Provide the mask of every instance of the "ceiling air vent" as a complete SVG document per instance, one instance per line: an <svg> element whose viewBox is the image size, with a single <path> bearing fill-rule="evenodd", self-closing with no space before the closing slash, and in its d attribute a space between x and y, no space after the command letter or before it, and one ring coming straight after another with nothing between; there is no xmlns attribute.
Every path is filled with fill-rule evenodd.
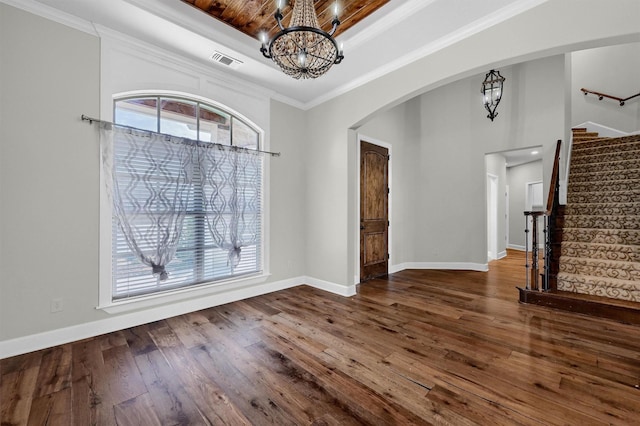
<svg viewBox="0 0 640 426"><path fill-rule="evenodd" d="M239 60L222 53L218 51L215 51L211 58L214 61L234 69L238 68L243 62Z"/></svg>

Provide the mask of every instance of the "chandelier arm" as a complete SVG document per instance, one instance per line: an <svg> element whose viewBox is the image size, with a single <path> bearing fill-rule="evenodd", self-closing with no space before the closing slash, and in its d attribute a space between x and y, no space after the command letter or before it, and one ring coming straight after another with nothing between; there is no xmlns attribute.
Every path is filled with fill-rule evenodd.
<svg viewBox="0 0 640 426"><path fill-rule="evenodd" d="M332 29L327 33L331 38L335 32L340 24L338 17L335 17L332 22Z"/></svg>
<svg viewBox="0 0 640 426"><path fill-rule="evenodd" d="M276 40L285 35L290 33L307 31L305 32L312 32L322 36L331 41L335 47L337 52L339 52L338 46L336 41L325 31L314 27L300 26L296 26L287 28L275 35L272 40L268 44L268 46L263 46L266 51L268 47L268 52L269 56L266 56L265 52L262 53L268 58L273 58L272 54L271 49ZM302 48L302 46L294 40L297 47ZM343 57L342 55L338 54L337 56ZM260 51L263 51L262 47ZM308 46L304 46L305 48Z"/></svg>
<svg viewBox="0 0 640 426"><path fill-rule="evenodd" d="M272 59L272 57L270 53L270 49L271 43L268 44L270 45L263 44L261 48L260 47L260 52L262 53L265 58Z"/></svg>
<svg viewBox="0 0 640 426"><path fill-rule="evenodd" d="M283 35L288 33L305 31L309 32L313 32L328 38L331 38L330 34L323 30L318 28L305 26L295 26L286 28L282 31L274 36L273 41Z"/></svg>
<svg viewBox="0 0 640 426"><path fill-rule="evenodd" d="M285 28L282 23L283 17L283 16L280 9L278 8L274 16L281 31L284 31L285 29Z"/></svg>

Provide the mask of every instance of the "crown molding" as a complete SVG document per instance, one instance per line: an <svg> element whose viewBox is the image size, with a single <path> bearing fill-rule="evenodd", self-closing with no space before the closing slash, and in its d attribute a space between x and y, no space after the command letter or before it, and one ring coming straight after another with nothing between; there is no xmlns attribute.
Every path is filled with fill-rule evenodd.
<svg viewBox="0 0 640 426"><path fill-rule="evenodd" d="M0 0L3 3L93 35L115 39L136 47L144 52L154 52L151 56L161 57L165 61L191 68L206 76L211 76L218 81L240 87L243 92L254 95L265 96L303 110L311 109L425 57L550 0L518 0L487 16L471 23L454 32L367 73L334 88L307 102L297 100L251 81L243 76L236 76L222 70L212 68L209 63L205 63L207 58L194 58L186 57L179 53L138 39L61 11L33 0ZM389 12L382 18L372 21L369 27L350 38L340 37L349 47L354 48L381 34L437 0L408 0L403 4ZM177 25L182 25L188 10L177 16L171 15L171 8L162 2L157 3L151 11L149 0L122 0ZM200 37L209 38L211 30L197 23L191 30ZM269 65L254 60L254 65L268 67ZM229 49L235 52L238 46Z"/></svg>
<svg viewBox="0 0 640 426"><path fill-rule="evenodd" d="M439 39L393 61L339 87L309 102L305 103L303 109L306 110L313 108L370 82L385 75L404 67L410 64L458 42L526 11L549 1L550 0L521 0L505 7L494 13L471 23L448 35ZM411 10L415 11L419 9L415 7Z"/></svg>

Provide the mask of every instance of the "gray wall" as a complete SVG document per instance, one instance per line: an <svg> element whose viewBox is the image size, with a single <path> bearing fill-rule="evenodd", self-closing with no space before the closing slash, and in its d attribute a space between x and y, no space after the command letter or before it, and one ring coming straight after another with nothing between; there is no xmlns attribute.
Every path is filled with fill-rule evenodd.
<svg viewBox="0 0 640 426"><path fill-rule="evenodd" d="M307 262L309 275L342 285L349 285L354 278L357 253L357 140L350 131L367 122L380 111L399 104L420 94L432 91L454 81L487 72L491 67L512 64L597 45L620 43L638 38L640 30L636 22L640 4L636 1L617 0L613 3L593 0L581 1L570 0L545 2L507 21L500 22L368 83L330 100L308 111L309 156L315 163L308 168L308 184L308 222ZM555 96L564 97L564 85L553 78L557 68L529 70L538 74L534 79L521 79L528 95L519 99L523 104L522 112L527 112L529 105L546 105L528 125L544 126L534 132L527 126L514 125L514 130L520 133L519 143L544 146L545 168L550 169L555 140L564 136L564 102L557 110ZM484 228L484 214L470 222L459 222L460 213L454 209L449 218L426 216L416 238L424 241L424 237L446 244L436 249L430 241L414 255L428 259L436 256L451 261L484 262L486 241L468 237L463 231ZM484 169L482 157L486 153L507 148L488 146L483 143L459 150L472 158L457 165L454 170L463 170L476 178ZM483 188L473 181L455 177L444 184L448 189L464 187L463 202L448 200L444 207L481 205L485 200L477 200ZM434 164L435 176L420 180L422 190L427 191L440 176L441 164ZM449 139L450 143L470 144L454 132ZM465 113L466 104L455 104L453 111ZM451 223L455 236L440 230ZM543 140L528 141L529 134L535 134ZM429 155L437 159L440 148L436 147ZM434 193L434 205L444 197ZM527 121L526 115L510 119ZM432 139L445 143L446 139L436 137ZM430 215L430 211L419 210L421 214ZM473 192L466 200L467 191ZM480 90L474 85L473 92ZM457 124L464 128L467 123ZM430 167L434 160L424 166ZM445 163L451 165L447 157Z"/></svg>
<svg viewBox="0 0 640 426"><path fill-rule="evenodd" d="M2 215L0 235L0 284L2 295L0 302L0 340L58 328L98 318L105 314L96 311L98 287L99 147L95 129L79 120L81 114L97 114L99 107L99 39L95 37L29 14L0 3L0 41L2 56L0 86L2 95L0 101L0 200ZM50 314L50 299L64 296L64 312Z"/></svg>
<svg viewBox="0 0 640 426"><path fill-rule="evenodd" d="M499 23L305 112L273 102L270 117L272 149L282 151L283 157L271 160L270 190L271 281L304 274L343 286L353 284L357 253L356 187L357 183L356 130L381 111L389 111L389 135L379 125L379 139L405 144L394 148L394 180L402 189L394 198L394 224L398 230L391 245L403 262L443 261L486 262L484 153L543 144L546 171L555 140L562 137L564 121L563 61L558 54L596 44L610 44L639 39L640 31L636 22L640 4L635 0L596 1L558 0L544 3L512 19ZM98 300L99 187L99 152L95 128L79 121L79 114L100 114L100 40L96 37L0 4L0 216L0 341L73 326L81 326L108 316L95 308ZM479 103L479 82L494 65L505 72L507 87L497 121L491 124ZM50 314L50 302L52 297L64 297L64 312ZM128 327L129 315L112 315ZM545 57L522 65L508 65Z"/></svg>
<svg viewBox="0 0 640 426"><path fill-rule="evenodd" d="M61 25L0 3L0 118L0 342L11 339L118 317L118 323L125 327L132 321L129 314L107 314L98 309L99 251L99 142L96 127L80 120L80 115L100 116L100 41L98 37ZM305 142L300 136L305 133L306 122L304 112L275 101L270 105L271 151L281 151L283 155L269 160L270 210L270 282L304 276L306 268L305 249ZM50 314L52 298L64 298L64 311Z"/></svg>
<svg viewBox="0 0 640 426"><path fill-rule="evenodd" d="M548 163L552 161L552 149L564 130L564 57L559 55L499 69L506 79L503 99L498 108L499 114L493 122L486 118L487 112L482 106L479 88L485 74L478 74L433 90L374 117L358 130L362 133L393 144L393 166L394 182L392 208L394 215L391 248L402 255L392 258L392 264L407 262L455 262L481 264L487 263L486 175L485 154L512 149L540 145L544 146ZM503 195L507 184L503 157L500 167L493 162L490 167L499 177L499 191ZM502 219L498 226L499 235L498 252L506 250L506 224ZM499 198L499 216L503 217L506 210L504 196Z"/></svg>
<svg viewBox="0 0 640 426"><path fill-rule="evenodd" d="M358 132L366 141L367 137L392 145L391 152L391 197L390 212L391 218L389 250L390 250L390 265L399 265L413 260L413 248L416 236L414 230L415 224L421 220L422 214L420 210L415 207L415 200L421 198L422 192L420 188L416 188L414 183L415 171L419 166L415 154L420 140L419 131L419 106L418 99L413 99L381 114L375 119L358 129Z"/></svg>
<svg viewBox="0 0 640 426"><path fill-rule="evenodd" d="M306 180L305 173L307 165L306 149L301 137L305 133L306 123L304 112L298 109L276 101L271 101L271 151L283 153L280 157L275 157L270 160L270 186L271 190L270 223L271 229L270 244L271 280L280 280L306 275L306 259L303 247L306 240L305 205Z"/></svg>
<svg viewBox="0 0 640 426"><path fill-rule="evenodd" d="M630 100L622 107L614 100L604 98L601 102L595 95L584 96L580 89L584 88L623 98L640 93L640 43L625 44L578 51L571 54L572 67L571 80L572 117L571 121L572 127L588 121L626 132L632 132L640 130L640 97Z"/></svg>

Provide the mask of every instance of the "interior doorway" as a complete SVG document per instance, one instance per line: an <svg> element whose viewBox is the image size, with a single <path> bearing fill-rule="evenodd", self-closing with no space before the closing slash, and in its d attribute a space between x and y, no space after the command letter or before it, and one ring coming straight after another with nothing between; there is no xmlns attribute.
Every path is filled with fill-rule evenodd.
<svg viewBox="0 0 640 426"><path fill-rule="evenodd" d="M495 205L491 198L492 188L487 176L486 178L486 203L487 251L489 261L495 258L499 259L507 255L507 248L524 251L526 242L525 231L525 221L524 211L529 210L526 200L528 190L526 184L530 182L542 182L542 146L494 152L485 154L485 175L490 174L498 177L498 185L497 198L498 202L497 221L497 232L488 218L493 217L489 207ZM492 245L493 241L491 237L495 232L497 236L497 258L493 253Z"/></svg>

